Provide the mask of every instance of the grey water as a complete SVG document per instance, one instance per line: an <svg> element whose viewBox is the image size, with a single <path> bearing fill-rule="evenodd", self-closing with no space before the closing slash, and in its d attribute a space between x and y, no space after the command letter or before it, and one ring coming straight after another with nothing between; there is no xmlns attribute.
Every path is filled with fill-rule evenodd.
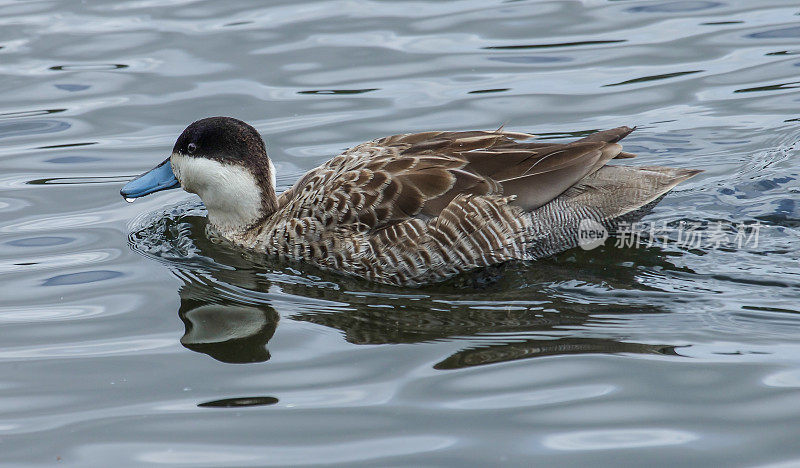
<svg viewBox="0 0 800 468"><path fill-rule="evenodd" d="M795 466L800 463L800 146L800 8L795 0L526 1L432 0L397 2L370 0L256 2L252 1L0 1L0 463L11 466L277 466L296 465L389 466L429 465L600 466L618 465ZM218 245L205 236L202 203L182 191L162 192L128 205L119 195L121 184L164 159L180 131L194 119L225 114L249 121L264 135L282 189L348 146L385 135L436 129L512 129L563 142L597 129L636 124L625 148L639 156L623 163L699 168L706 171L677 188L630 233L593 250L575 249L534 264L516 264L422 289L392 288L259 258Z"/></svg>

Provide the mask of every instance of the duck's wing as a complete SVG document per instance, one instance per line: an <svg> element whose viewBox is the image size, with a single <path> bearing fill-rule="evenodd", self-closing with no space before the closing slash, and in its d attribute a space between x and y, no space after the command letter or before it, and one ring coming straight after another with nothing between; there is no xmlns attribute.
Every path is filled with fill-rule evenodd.
<svg viewBox="0 0 800 468"><path fill-rule="evenodd" d="M428 218L438 216L453 199L462 194L483 195L513 195L515 204L527 211L542 206L615 157L631 157L616 143L633 130L626 126L597 133L572 143L559 144L528 141L533 135L505 131L429 132L391 136L358 145L307 174L278 200L281 207L300 200L307 213L323 218L326 227L358 224L362 228L372 229L416 217Z"/></svg>
<svg viewBox="0 0 800 468"><path fill-rule="evenodd" d="M535 209L549 202L588 175L592 174L607 163L611 159L619 157L632 157L633 155L621 152L622 146L616 143L634 130L628 127L620 127L614 129L598 132L580 140L565 144L520 143L502 144L484 150L465 153L461 156L468 160L475 171L497 180L503 188L503 194L516 196L514 203L527 211Z"/></svg>

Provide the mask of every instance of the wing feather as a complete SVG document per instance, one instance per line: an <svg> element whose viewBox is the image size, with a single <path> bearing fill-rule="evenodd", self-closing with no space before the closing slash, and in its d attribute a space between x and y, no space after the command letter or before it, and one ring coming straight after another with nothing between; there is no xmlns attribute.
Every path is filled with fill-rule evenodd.
<svg viewBox="0 0 800 468"><path fill-rule="evenodd" d="M595 133L575 142L563 144L531 141L516 141L533 138L531 134L505 131L429 132L395 135L368 142L354 147L307 174L293 187L279 197L279 207L294 207L318 218L327 229L376 229L414 218L437 217L458 195L500 196L525 210L534 209L552 200L615 157L631 157L630 153L623 153L617 142L633 130L626 126Z"/></svg>

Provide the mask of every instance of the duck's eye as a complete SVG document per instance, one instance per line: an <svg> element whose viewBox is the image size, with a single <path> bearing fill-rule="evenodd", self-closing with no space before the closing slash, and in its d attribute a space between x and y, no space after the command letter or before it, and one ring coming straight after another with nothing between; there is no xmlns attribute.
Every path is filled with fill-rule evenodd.
<svg viewBox="0 0 800 468"><path fill-rule="evenodd" d="M191 154L195 153L197 148L197 145L194 143L189 143L187 147L188 152Z"/></svg>

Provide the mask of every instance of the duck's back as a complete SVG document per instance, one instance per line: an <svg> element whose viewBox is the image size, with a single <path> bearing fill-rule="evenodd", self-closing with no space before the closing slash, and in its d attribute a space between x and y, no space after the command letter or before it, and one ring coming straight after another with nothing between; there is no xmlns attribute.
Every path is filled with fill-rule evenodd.
<svg viewBox="0 0 800 468"><path fill-rule="evenodd" d="M636 214L641 208L654 203L673 187L699 171L658 167L604 166L611 158L630 157L617 142L633 130L620 126L568 144L525 142L532 135L500 131L438 132L396 135L358 145L306 174L302 179L278 198L278 210L265 223L236 240L239 244L284 258L309 262L318 266L389 284L413 286L440 281L458 273L515 259L534 260L578 245L578 227L583 219L594 220L610 230L618 219Z"/></svg>

